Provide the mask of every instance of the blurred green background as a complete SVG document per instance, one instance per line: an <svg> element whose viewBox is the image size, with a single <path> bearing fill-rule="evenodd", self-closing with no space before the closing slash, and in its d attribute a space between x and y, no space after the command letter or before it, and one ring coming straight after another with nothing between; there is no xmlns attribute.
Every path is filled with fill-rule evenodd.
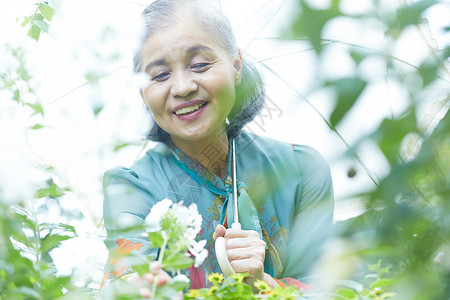
<svg viewBox="0 0 450 300"><path fill-rule="evenodd" d="M450 125L448 113L450 96L449 56L450 52L450 3L446 1L353 1L270 1L244 5L234 1L220 3L230 18L247 55L253 59L268 84L269 103L278 116L250 124L248 130L277 137L299 143L313 144L329 160L337 193L335 225L336 235L317 268L325 273L319 284L323 294L303 296L336 299L450 299ZM0 84L0 299L55 299L59 297L79 299L96 298L106 252L102 240L104 233L101 217L101 174L109 167L131 163L152 144L141 140L148 123L136 91L140 80L131 75L131 59L137 39L138 23L134 20L147 1L82 1L71 4L62 0L21 3L1 3L2 19L9 27L2 26ZM64 266L64 261L71 261L80 266L75 268ZM261 46L269 42L265 53Z"/></svg>

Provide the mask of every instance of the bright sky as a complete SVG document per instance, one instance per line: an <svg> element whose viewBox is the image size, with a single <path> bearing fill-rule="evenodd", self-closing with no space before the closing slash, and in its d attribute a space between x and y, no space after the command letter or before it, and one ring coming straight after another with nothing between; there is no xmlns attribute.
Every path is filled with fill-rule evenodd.
<svg viewBox="0 0 450 300"><path fill-rule="evenodd" d="M148 1L138 0L88 0L64 1L52 22L49 35L43 35L38 43L26 37L26 33L15 21L16 17L32 15L35 1L12 1L0 0L0 51L6 44L26 49L27 66L34 77L31 82L45 108L45 118L29 117L29 112L20 114L7 93L0 92L0 125L0 133L15 137L18 145L26 145L20 150L29 154L17 157L28 157L33 161L55 166L61 184L72 187L74 191L61 201L67 208L80 209L88 218L76 226L82 238L67 242L53 254L62 272L69 272L70 268L78 266L80 280L89 274L98 282L102 276L101 266L106 258L106 250L100 238L104 233L101 224L102 207L101 176L106 169L119 165L129 166L142 152L142 144L138 147L128 147L118 152L111 151L111 144L140 141L148 126L145 110L137 92L137 80L131 74L131 60L136 41L135 34L139 25L137 17ZM352 73L355 69L346 54L347 46L336 44L327 49L324 62L319 68L315 67L313 54L306 43L274 41L268 38L279 36L280 29L288 24L287 18L295 0L222 0L222 6L235 29L241 49L256 61L266 80L270 107L278 110L272 117L249 125L251 131L288 142L312 145L330 162L336 195L338 219L350 217L351 212L338 204L348 197L371 186L370 179L356 163L341 156L347 148L328 128L319 115L297 96L303 94L327 118L331 112L330 94L326 91L314 92L316 75L334 78ZM372 58L362 66L363 75L378 82L368 90L360 102L339 127L340 132L350 144L372 130L385 117L400 114L405 106L405 92L394 82L383 81L386 71L378 59ZM343 41L383 51L387 45L383 32L378 23L363 23L339 18L325 28L324 38ZM425 36L429 42L441 49L450 43L450 36L442 33L441 28L448 24L450 13L450 2L446 2L428 11L429 31ZM415 65L428 54L428 48L416 29L411 29L401 39L393 54ZM360 155L371 171L380 176L386 173L387 165L373 145L367 144ZM349 13L363 12L371 7L371 0L342 0L342 9ZM0 70L14 69L16 64L10 56L1 54ZM24 135L25 124L31 124L40 122L47 127ZM95 84L84 85L86 73L105 77ZM357 176L350 179L345 175L351 166L358 170ZM92 107L105 106L96 119L92 113ZM384 7L388 10L397 5L395 1L386 0ZM262 63L269 65L283 80L268 72ZM308 1L318 7L326 6L329 1ZM433 92L443 91L445 87L437 86ZM423 109L428 111L433 103L427 103ZM23 179L18 171L17 182Z"/></svg>

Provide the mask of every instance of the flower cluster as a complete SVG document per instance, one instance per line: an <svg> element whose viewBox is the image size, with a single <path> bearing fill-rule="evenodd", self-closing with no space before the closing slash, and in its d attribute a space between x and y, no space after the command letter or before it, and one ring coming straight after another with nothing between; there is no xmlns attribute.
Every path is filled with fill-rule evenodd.
<svg viewBox="0 0 450 300"><path fill-rule="evenodd" d="M197 268L209 254L205 248L206 240L196 241L195 239L201 229L202 217L198 212L196 204L192 204L188 207L184 206L182 202L178 203L174 203L169 199L164 199L153 206L149 214L145 219L147 235L152 243L152 246L161 248L160 258L163 266L170 269L170 264L168 265L167 260L173 261L174 258L192 255L195 259L194 263ZM188 260L182 258L182 261L187 263ZM183 268L175 268L176 263L172 268L179 269ZM166 256L165 258L163 257L165 252ZM164 260L166 258L166 265Z"/></svg>

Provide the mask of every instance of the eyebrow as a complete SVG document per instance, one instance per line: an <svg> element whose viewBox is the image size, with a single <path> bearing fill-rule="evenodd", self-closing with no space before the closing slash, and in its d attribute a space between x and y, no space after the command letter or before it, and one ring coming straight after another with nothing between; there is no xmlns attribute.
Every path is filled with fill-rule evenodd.
<svg viewBox="0 0 450 300"><path fill-rule="evenodd" d="M145 72L148 72L152 67L157 66L163 65L165 64L165 60L163 59L159 59L159 60L149 63L145 68Z"/></svg>
<svg viewBox="0 0 450 300"><path fill-rule="evenodd" d="M193 46L188 48L186 51L187 54L189 54L201 51L210 51L215 53L216 52L212 49L206 46L202 45L196 45L198 46ZM163 65L167 62L163 59L158 59L160 60L157 60L148 64L145 68L145 72L148 72L152 67L157 66Z"/></svg>
<svg viewBox="0 0 450 300"><path fill-rule="evenodd" d="M208 51L215 52L214 50L206 46L202 45L197 45L199 46L193 46L189 48L188 48L186 52L189 54L194 52L203 51L201 50L205 51L204 50Z"/></svg>

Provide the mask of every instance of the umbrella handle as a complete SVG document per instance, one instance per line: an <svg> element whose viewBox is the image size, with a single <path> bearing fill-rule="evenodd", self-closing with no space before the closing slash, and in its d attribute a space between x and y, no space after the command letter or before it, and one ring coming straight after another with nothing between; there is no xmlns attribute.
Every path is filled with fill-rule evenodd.
<svg viewBox="0 0 450 300"><path fill-rule="evenodd" d="M226 251L226 247L225 238L221 237L218 237L215 242L215 245L216 257L223 274L227 277L231 276L231 275L235 274L235 272L232 267L228 259ZM233 223L231 228L240 230L242 228L241 227L240 223Z"/></svg>

